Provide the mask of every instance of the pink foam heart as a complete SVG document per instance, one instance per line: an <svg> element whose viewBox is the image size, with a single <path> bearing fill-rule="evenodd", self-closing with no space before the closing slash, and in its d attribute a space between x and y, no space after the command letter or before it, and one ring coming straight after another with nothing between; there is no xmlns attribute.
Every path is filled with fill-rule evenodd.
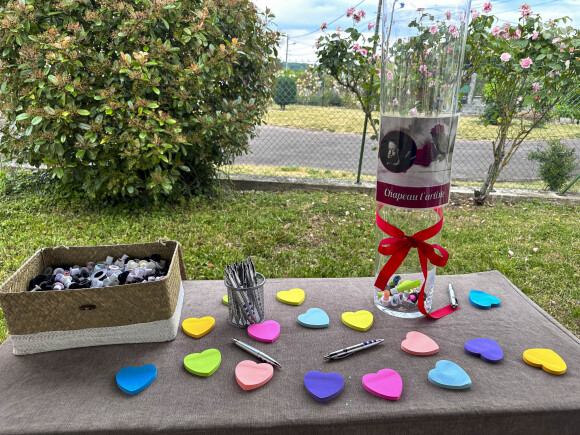
<svg viewBox="0 0 580 435"><path fill-rule="evenodd" d="M395 371L391 369L383 369L376 373L370 373L363 376L362 381L363 386L369 393L382 398L390 400L397 400L400 398L402 391L402 380L399 374Z"/></svg>
<svg viewBox="0 0 580 435"><path fill-rule="evenodd" d="M243 390L253 390L267 383L273 376L273 366L266 363L255 363L254 361L246 360L238 364L235 369L235 376L238 383Z"/></svg>
<svg viewBox="0 0 580 435"><path fill-rule="evenodd" d="M402 341L401 346L402 350L410 354L423 356L435 354L439 352L439 347L436 342L426 335L422 333L416 331L412 331L406 334L406 339Z"/></svg>
<svg viewBox="0 0 580 435"><path fill-rule="evenodd" d="M280 331L280 324L273 320L269 320L262 323L256 324L252 324L248 326L247 331L249 336L254 339L262 342L266 342L270 343L275 341L279 337Z"/></svg>

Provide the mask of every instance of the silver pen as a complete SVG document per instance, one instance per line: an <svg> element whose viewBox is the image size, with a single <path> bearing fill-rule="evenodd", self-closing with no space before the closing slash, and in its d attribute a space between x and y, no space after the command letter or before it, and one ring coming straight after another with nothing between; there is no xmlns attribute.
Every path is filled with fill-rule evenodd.
<svg viewBox="0 0 580 435"><path fill-rule="evenodd" d="M232 338L233 343L242 349L260 360L272 365L273 366L279 368L283 368L279 363L269 356L255 348L239 340Z"/></svg>
<svg viewBox="0 0 580 435"><path fill-rule="evenodd" d="M381 343L385 340L383 339L376 339L361 343L329 353L328 355L324 356L324 359L329 360L341 359L349 356L353 353L361 350L366 349Z"/></svg>
<svg viewBox="0 0 580 435"><path fill-rule="evenodd" d="M450 301L451 306L454 310L455 309L458 307L458 302L456 298L454 290L451 283L449 283L448 286Z"/></svg>

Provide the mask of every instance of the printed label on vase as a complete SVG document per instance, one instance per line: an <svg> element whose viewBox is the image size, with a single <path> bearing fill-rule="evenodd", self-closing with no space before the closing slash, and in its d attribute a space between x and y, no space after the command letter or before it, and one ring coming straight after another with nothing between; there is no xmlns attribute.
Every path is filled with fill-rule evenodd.
<svg viewBox="0 0 580 435"><path fill-rule="evenodd" d="M381 136L378 153L377 188L376 201L392 206L408 208L433 208L446 204L449 199L452 157L459 116L421 117L406 117L382 116L380 128Z"/></svg>

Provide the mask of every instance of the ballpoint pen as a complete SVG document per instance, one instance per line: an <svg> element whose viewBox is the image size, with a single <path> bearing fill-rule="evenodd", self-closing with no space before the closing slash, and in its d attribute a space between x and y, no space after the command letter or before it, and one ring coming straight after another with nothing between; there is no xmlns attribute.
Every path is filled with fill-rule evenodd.
<svg viewBox="0 0 580 435"><path fill-rule="evenodd" d="M325 356L324 355L324 359L328 360L341 359L349 356L353 353L361 350L366 349L378 344L382 343L385 339L375 339L345 348L332 352Z"/></svg>
<svg viewBox="0 0 580 435"><path fill-rule="evenodd" d="M458 307L458 303L456 298L454 290L451 283L449 283L448 287L449 291L450 303L452 308L455 309Z"/></svg>
<svg viewBox="0 0 580 435"><path fill-rule="evenodd" d="M250 354L254 356L260 360L270 364L275 367L282 368L282 367L279 363L269 356L253 347L239 340L232 338L234 344Z"/></svg>

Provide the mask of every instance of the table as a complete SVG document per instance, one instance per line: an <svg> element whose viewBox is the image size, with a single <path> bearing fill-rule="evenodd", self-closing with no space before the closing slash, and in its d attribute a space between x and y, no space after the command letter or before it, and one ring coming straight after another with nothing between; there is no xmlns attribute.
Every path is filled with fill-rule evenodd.
<svg viewBox="0 0 580 435"><path fill-rule="evenodd" d="M377 433L468 433L472 434L539 433L576 434L580 423L580 341L531 301L498 271L436 277L434 309L448 304L447 283L453 283L461 307L459 311L439 320L394 318L379 311L372 302L373 278L309 279L268 279L265 286L266 317L280 322L282 330L277 342L269 344L254 342L247 333L228 324L226 307L221 302L225 289L222 281L186 281L182 318L212 316L216 318L215 329L200 339L189 338L180 329L175 341L164 343L136 344L76 349L24 356L13 356L10 337L0 347L0 433L244 433L372 434ZM234 380L234 368L240 361L253 358L231 343L231 337L251 342L284 365L265 386L252 391L243 391ZM341 373L345 379L345 389L337 399L323 404L318 403L307 394L302 379L309 370ZM403 379L403 392L399 401L388 401L369 394L361 385L362 376L385 368L396 369ZM456 362L470 375L473 385L469 390L455 391L439 388L428 381L427 374L441 358ZM135 396L128 396L119 390L114 381L116 372L125 366L139 366L153 363L158 369L158 377L146 390ZM553 348L566 362L569 368L564 375L556 376L523 363L523 350L537 347ZM216 347L222 354L222 364L210 378L202 378L189 374L182 365L185 355ZM490 364L463 352L464 341L479 337L493 337L504 349L504 360L498 364ZM401 351L400 344L410 330L425 332L441 347L439 354L425 357L413 356ZM385 343L340 361L327 362L321 357L333 349L375 338L385 338ZM297 316L312 307L324 308L330 316L330 328L318 330L307 329L297 324ZM360 332L346 327L339 318L343 311L370 310L374 315L374 324L368 332ZM501 297L501 307L481 311L468 303L469 289L479 289ZM276 301L276 292L296 287L306 290L306 301L300 306L289 306Z"/></svg>

